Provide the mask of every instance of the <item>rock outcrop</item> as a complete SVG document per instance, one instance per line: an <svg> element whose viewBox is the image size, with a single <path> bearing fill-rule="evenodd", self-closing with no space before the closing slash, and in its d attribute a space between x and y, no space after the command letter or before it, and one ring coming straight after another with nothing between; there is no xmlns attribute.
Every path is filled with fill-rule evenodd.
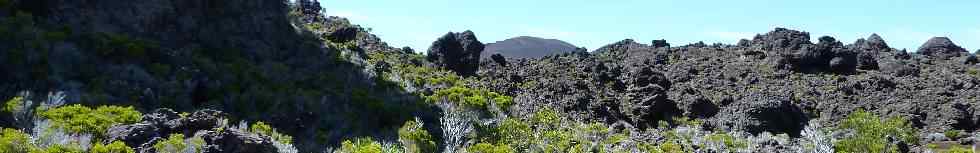
<svg viewBox="0 0 980 153"><path fill-rule="evenodd" d="M652 42L652 46L654 46L656 48L666 47L670 47L670 44L664 39L660 39L662 40L653 40Z"/></svg>
<svg viewBox="0 0 980 153"><path fill-rule="evenodd" d="M968 54L967 50L953 43L949 38L945 37L933 37L926 42L918 49L918 53L924 55L931 57L942 59L948 59L952 57L957 57L962 56Z"/></svg>
<svg viewBox="0 0 980 153"><path fill-rule="evenodd" d="M168 109L157 109L151 113L147 114L140 123L113 126L106 132L109 134L105 142L120 141L125 143L129 146L141 146L134 149L147 153L157 152L152 146L157 143L162 139L172 134L182 134L186 137L199 136L206 142L206 146L200 146L205 152L214 153L265 153L278 152L272 141L269 137L262 136L222 125L222 121L227 119L222 112L211 110L203 110L194 112L185 117L180 117L175 111Z"/></svg>
<svg viewBox="0 0 980 153"><path fill-rule="evenodd" d="M467 31L460 33L448 33L440 38L432 44L427 53L427 59L439 67L453 71L462 76L470 76L474 75L478 68L481 53L485 47L476 37L472 31L467 30Z"/></svg>

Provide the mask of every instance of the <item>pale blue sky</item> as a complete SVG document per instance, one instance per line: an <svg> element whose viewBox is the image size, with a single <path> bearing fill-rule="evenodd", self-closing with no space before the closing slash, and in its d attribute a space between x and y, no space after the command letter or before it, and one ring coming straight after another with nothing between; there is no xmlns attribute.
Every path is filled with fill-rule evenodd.
<svg viewBox="0 0 980 153"><path fill-rule="evenodd" d="M980 0L922 0L918 1L886 0L831 0L809 1L777 0L736 0L714 1L684 0L427 0L320 0L329 15L348 17L353 23L372 28L374 33L394 47L409 46L418 51L425 51L436 38L450 31L473 30L482 42L488 43L518 36L531 36L560 39L591 50L613 42L629 38L645 43L663 38L676 46L695 42L735 44L741 38L750 38L756 34L767 32L778 26L810 32L812 41L825 34L847 43L877 32L893 47L914 50L932 36L946 36L972 52L980 48Z"/></svg>

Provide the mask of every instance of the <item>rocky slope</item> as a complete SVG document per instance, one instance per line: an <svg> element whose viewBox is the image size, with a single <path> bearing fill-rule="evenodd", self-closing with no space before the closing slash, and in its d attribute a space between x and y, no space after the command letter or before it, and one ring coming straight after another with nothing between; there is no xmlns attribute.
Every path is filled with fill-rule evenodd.
<svg viewBox="0 0 980 153"><path fill-rule="evenodd" d="M554 55L576 51L578 48L571 44L557 39L549 39L527 36L521 36L486 44L486 48L481 56L485 59L489 59L494 54L500 54L505 57L514 58L540 58L545 56Z"/></svg>
<svg viewBox="0 0 980 153"><path fill-rule="evenodd" d="M973 55L942 37L930 39L916 54L890 48L876 34L846 46L832 37L822 36L815 45L807 32L778 28L768 33L759 35L751 40L742 40L736 45L714 45L694 44L673 48L650 46L627 39L598 49L596 53L578 52L546 57L538 60L512 60L504 66L498 62L484 62L479 73L483 82L481 86L514 95L517 108L553 107L574 115L579 120L597 120L610 124L624 121L641 129L655 127L659 121L670 121L675 117L703 119L707 128L728 131L744 131L755 134L763 132L782 133L797 137L806 124L816 123L830 127L834 126L851 112L861 109L889 116L906 117L923 136L950 130L975 131L978 127L978 104L980 89L980 68Z"/></svg>
<svg viewBox="0 0 980 153"><path fill-rule="evenodd" d="M698 43L673 47L665 40L655 40L649 45L626 39L589 52L580 49L560 54L527 59L496 55L486 56L496 44L484 45L473 31L446 34L433 43L425 55L416 54L409 48L395 48L343 18L322 16L317 1L222 1L176 0L142 1L0 0L0 73L0 98L9 99L0 118L1 127L27 131L32 126L22 126L22 115L6 115L18 91L65 91L64 102L89 106L122 105L147 113L138 122L112 125L107 140L120 141L141 152L154 152L166 134L200 138L206 152L272 152L272 146L281 149L268 135L249 134L245 124L233 128L227 122L262 121L290 136L299 152L356 152L360 150L401 150L409 152L479 152L484 149L508 152L816 152L848 148L838 140L862 133L844 126L853 114L862 114L860 109L885 117L896 117L915 130L911 141L876 135L874 142L898 147L897 151L924 152L937 143L973 144L976 137L941 133L955 131L972 134L979 128L980 68L977 57L943 37L931 38L915 53L890 48L880 36L872 35L849 44L825 35L812 41L809 33L781 28L731 45ZM887 127L889 134L906 131L899 127Z"/></svg>

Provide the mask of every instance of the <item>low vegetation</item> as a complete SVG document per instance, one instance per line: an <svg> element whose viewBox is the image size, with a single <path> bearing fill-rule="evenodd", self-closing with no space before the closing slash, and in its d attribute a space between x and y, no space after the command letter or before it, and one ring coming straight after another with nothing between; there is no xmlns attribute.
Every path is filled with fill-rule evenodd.
<svg viewBox="0 0 980 153"><path fill-rule="evenodd" d="M896 139L893 141L901 141L910 144L917 144L918 140L915 129L911 127L907 120L898 117L894 117L883 120L878 116L869 112L862 110L857 110L851 114L844 120L840 124L839 128L843 130L853 130L856 134L846 138L835 143L835 150L839 152L898 152L898 147L894 146L895 142L890 142L889 139Z"/></svg>

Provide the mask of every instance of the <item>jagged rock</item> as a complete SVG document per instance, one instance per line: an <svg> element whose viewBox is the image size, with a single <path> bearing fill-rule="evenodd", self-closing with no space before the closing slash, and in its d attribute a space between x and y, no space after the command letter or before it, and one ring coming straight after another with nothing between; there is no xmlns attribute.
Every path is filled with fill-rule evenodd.
<svg viewBox="0 0 980 153"><path fill-rule="evenodd" d="M949 38L945 37L933 37L926 42L918 49L918 53L924 55L931 57L934 57L942 59L947 59L951 57L958 57L967 54L968 51L961 47L953 43Z"/></svg>
<svg viewBox="0 0 980 153"><path fill-rule="evenodd" d="M401 52L405 54L415 54L415 50L410 47L406 46L401 48Z"/></svg>
<svg viewBox="0 0 980 153"><path fill-rule="evenodd" d="M964 57L963 57L961 61L963 61L964 64L971 65L975 64L980 63L980 60L978 60L977 56L973 54L971 54Z"/></svg>
<svg viewBox="0 0 980 153"><path fill-rule="evenodd" d="M791 136L798 136L808 120L807 116L804 111L790 101L789 98L766 95L752 94L724 109L716 117L719 125L730 130L742 130L754 134L765 132L777 133L785 133Z"/></svg>
<svg viewBox="0 0 980 153"><path fill-rule="evenodd" d="M810 38L809 33L786 29L784 28L776 28L775 30L763 35L756 35L751 42L751 46L756 46L764 50L786 49L791 50L795 50L800 49L801 45L806 44L810 44Z"/></svg>
<svg viewBox="0 0 980 153"><path fill-rule="evenodd" d="M460 33L448 33L434 42L428 51L427 59L438 66L455 72L463 76L470 76L474 75L478 68L479 64L480 55L485 46L478 40L472 31L467 30L467 31Z"/></svg>
<svg viewBox="0 0 980 153"><path fill-rule="evenodd" d="M267 153L278 152L276 148L272 145L272 140L267 137L264 137L235 129L227 129L220 132L207 132L200 134L207 144L215 145L219 148L211 148L211 152L230 153Z"/></svg>
<svg viewBox="0 0 980 153"><path fill-rule="evenodd" d="M160 125L164 125L171 121L175 120L180 118L180 116L174 111L168 108L162 108L154 110L150 113L144 115L141 122L159 126Z"/></svg>
<svg viewBox="0 0 980 153"><path fill-rule="evenodd" d="M331 32L327 35L327 39L333 42L340 43L348 42L354 40L357 36L358 33L360 29L358 27L350 26L345 26L347 27L342 27L335 30Z"/></svg>
<svg viewBox="0 0 980 153"><path fill-rule="evenodd" d="M496 63L502 66L506 67L507 65L507 61L505 57L503 55L499 54L493 54L492 56L491 54L491 59Z"/></svg>
<svg viewBox="0 0 980 153"><path fill-rule="evenodd" d="M686 106L688 116L696 118L709 118L714 116L719 112L720 108L718 105L702 97L695 99L693 102Z"/></svg>
<svg viewBox="0 0 980 153"><path fill-rule="evenodd" d="M904 62L887 62L881 70L885 72L894 76L902 77L905 76L918 76L920 71L919 68L914 65L908 64Z"/></svg>
<svg viewBox="0 0 980 153"><path fill-rule="evenodd" d="M840 74L845 74L854 72L856 70L858 63L857 55L850 51L842 48L837 48L834 52L836 53L836 57L831 60L829 64L831 71Z"/></svg>
<svg viewBox="0 0 980 153"><path fill-rule="evenodd" d="M903 60L907 60L912 58L911 54L910 54L904 49L902 49L894 55L894 58L897 59Z"/></svg>
<svg viewBox="0 0 980 153"><path fill-rule="evenodd" d="M891 49L887 44L880 36L876 34L873 34L870 36L865 40L866 39L860 39L853 45L857 45L856 49L860 49L862 51L883 52L887 52L891 50Z"/></svg>
<svg viewBox="0 0 980 153"><path fill-rule="evenodd" d="M626 82L628 85L627 93L630 100L622 104L621 108L627 108L625 115L630 120L633 125L637 125L641 128L656 127L658 121L666 121L670 119L674 116L680 115L682 111L678 107L676 103L668 100L666 92L670 87L670 83L663 74L648 67L643 67L631 70L627 75L630 79Z"/></svg>
<svg viewBox="0 0 980 153"><path fill-rule="evenodd" d="M750 47L752 45L752 41L751 41L747 39L741 39L737 42L737 46L740 47Z"/></svg>
<svg viewBox="0 0 980 153"><path fill-rule="evenodd" d="M656 48L666 47L670 47L670 44L664 39L660 39L662 40L654 40L652 41L652 45Z"/></svg>
<svg viewBox="0 0 980 153"><path fill-rule="evenodd" d="M128 146L138 146L150 141L151 140L156 137L162 137L159 133L160 129L156 126L158 125L143 123L139 123L135 124L115 126L108 129L106 143L116 141L120 141L124 142Z"/></svg>
<svg viewBox="0 0 980 153"><path fill-rule="evenodd" d="M879 66L875 52L863 51L857 54L857 68L863 70L878 70Z"/></svg>

